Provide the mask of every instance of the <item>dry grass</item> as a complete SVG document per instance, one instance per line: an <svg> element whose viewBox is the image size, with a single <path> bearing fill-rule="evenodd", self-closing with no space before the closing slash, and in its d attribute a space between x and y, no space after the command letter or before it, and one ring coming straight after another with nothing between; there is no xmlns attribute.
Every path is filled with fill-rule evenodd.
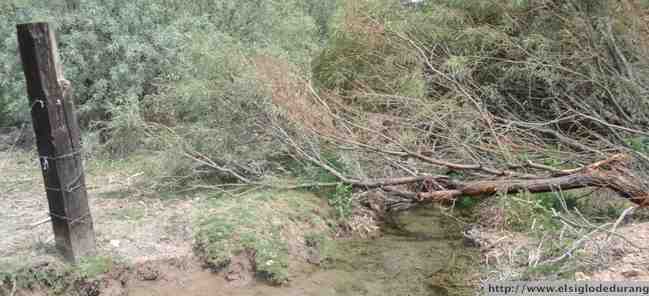
<svg viewBox="0 0 649 296"><path fill-rule="evenodd" d="M378 48L384 45L386 41L384 36L386 31L384 25L371 18L370 16L366 14L367 10L369 9L368 4L361 1L345 1L345 13L344 20L342 24L342 31L347 32L361 36L367 42L367 46L371 48Z"/></svg>
<svg viewBox="0 0 649 296"><path fill-rule="evenodd" d="M517 200L519 204L491 202L481 205L479 212L481 225L479 235L482 257L483 279L517 280L526 279L553 279L602 280L647 279L649 275L646 239L649 231L649 223L627 224L643 217L642 209L635 209L638 215L629 216L630 202L621 203L607 192L590 193L586 195L577 195L587 200L580 200L574 196L561 194L562 204L566 205L566 199L578 201L574 208L549 210L540 211L539 203L546 195L531 199L521 196L509 196L506 201ZM507 216L519 216L524 220L517 220L516 231L511 223L507 223Z"/></svg>
<svg viewBox="0 0 649 296"><path fill-rule="evenodd" d="M271 94L273 104L283 112L289 121L300 126L326 133L334 133L335 131L333 120L327 112L322 112L322 106L316 103L308 84L309 82L298 76L289 63L283 60L266 56L259 56L253 59L259 80L267 85Z"/></svg>

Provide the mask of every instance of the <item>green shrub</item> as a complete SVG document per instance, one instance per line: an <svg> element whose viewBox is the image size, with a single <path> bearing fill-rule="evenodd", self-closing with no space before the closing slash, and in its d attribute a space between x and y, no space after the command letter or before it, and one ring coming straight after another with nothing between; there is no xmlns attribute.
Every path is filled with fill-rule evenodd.
<svg viewBox="0 0 649 296"><path fill-rule="evenodd" d="M86 278L93 278L99 275L109 272L113 266L113 260L109 257L85 257L87 258L82 258L78 266L74 267L73 271L77 273L79 277Z"/></svg>
<svg viewBox="0 0 649 296"><path fill-rule="evenodd" d="M120 157L145 146L149 121L173 127L178 135L197 150L210 156L232 151L224 161L262 161L267 153L274 151L277 144L261 139L265 134L252 132L269 126L262 121L270 113L265 85L257 80L252 59L259 55L272 55L307 69L312 55L317 51L329 25L329 20L336 10L336 1L236 1L230 0L208 1L115 1L82 0L76 9L55 1L12 0L0 4L0 95L0 125L11 125L30 121L23 78L18 57L14 25L21 22L48 21L56 31L66 78L72 82L82 128L102 129L102 139L107 141L105 151Z"/></svg>
<svg viewBox="0 0 649 296"><path fill-rule="evenodd" d="M229 221L217 216L214 216L201 222L197 227L201 230L197 235L196 243L196 248L200 251L206 260L208 262L213 266L220 268L227 266L231 255L230 247L226 245L232 237L235 225L230 224Z"/></svg>
<svg viewBox="0 0 649 296"><path fill-rule="evenodd" d="M288 268L288 247L286 241L283 240L280 235L280 229L277 227L273 227L270 232L271 236L266 239L260 239L254 236L242 238L244 245L248 245L255 250L255 264L258 274L263 278L274 284L282 284L287 282L289 277Z"/></svg>
<svg viewBox="0 0 649 296"><path fill-rule="evenodd" d="M345 22L331 35L327 47L313 60L313 76L318 85L323 88L340 91L345 95L350 97L350 102L371 111L385 111L385 106L376 103L365 94L381 93L415 97L424 95L425 85L421 66L418 62L416 51L400 42L395 42L388 37L385 26L381 24L374 24L366 13L373 12L380 13L395 3L382 6L371 1L363 4L356 8L347 8Z"/></svg>
<svg viewBox="0 0 649 296"><path fill-rule="evenodd" d="M540 199L536 194L528 193L521 193L513 195L503 195L498 197L499 206L503 209L506 227L512 230L522 232L529 232L534 225L534 233L542 233L543 231L558 230L561 225L558 221L552 218L552 213L550 209L545 206L553 201L546 198L551 194L543 194Z"/></svg>
<svg viewBox="0 0 649 296"><path fill-rule="evenodd" d="M455 205L457 207L460 209L470 209L474 207L480 203L480 200L475 198L469 197L463 197L459 199Z"/></svg>
<svg viewBox="0 0 649 296"><path fill-rule="evenodd" d="M645 136L640 136L642 137L637 137L629 138L625 140L627 145L632 149L635 151L642 153L649 153L649 137Z"/></svg>
<svg viewBox="0 0 649 296"><path fill-rule="evenodd" d="M380 112L400 117L403 124L397 138L413 149L419 149L423 143L434 147L435 139L456 140L461 143L480 141L479 130L467 129L462 134L453 129L453 125L467 126L467 118L458 116L477 103L495 116L507 120L531 122L549 122L556 119L558 114L574 114L575 110L604 120L640 130L646 129L649 107L645 92L648 44L644 27L638 25L644 12L636 0L614 1L607 0L562 2L551 5L522 0L497 1L431 0L418 9L404 8L396 1L368 1L350 4L325 49L314 61L313 78L326 93L333 93L344 98L347 106L360 107L358 111ZM615 145L624 145L622 139L629 135L614 136L602 122L583 118L578 122L567 121L546 126L574 139L588 141L602 136ZM444 114L448 127L425 131L434 135L428 138L421 127L431 123L431 114ZM557 145L562 141L546 134L534 132L546 145ZM485 152L482 158L491 160L509 157ZM418 136L411 137L406 130L410 130ZM357 123L367 124L358 116ZM601 145L610 145L605 141Z"/></svg>
<svg viewBox="0 0 649 296"><path fill-rule="evenodd" d="M333 194L328 197L329 203L336 211L337 218L342 219L349 217L352 213L353 205L352 189L351 185L343 184L337 185Z"/></svg>

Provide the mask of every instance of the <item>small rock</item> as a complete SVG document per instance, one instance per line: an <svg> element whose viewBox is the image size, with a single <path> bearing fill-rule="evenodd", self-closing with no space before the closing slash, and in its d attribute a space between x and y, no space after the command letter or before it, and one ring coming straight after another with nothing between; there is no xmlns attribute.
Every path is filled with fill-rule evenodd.
<svg viewBox="0 0 649 296"><path fill-rule="evenodd" d="M581 272L575 272L574 276L576 281L586 281L590 280L590 276L589 278L585 273Z"/></svg>
<svg viewBox="0 0 649 296"><path fill-rule="evenodd" d="M160 275L160 271L157 269L151 266L147 265L144 265L137 268L137 273L138 279L145 281L154 281L158 279Z"/></svg>
<svg viewBox="0 0 649 296"><path fill-rule="evenodd" d="M224 274L226 279L231 286L237 287L241 287L249 284L254 280L254 273L255 269L254 264L254 251L247 250L237 255L232 257L229 264L226 268Z"/></svg>
<svg viewBox="0 0 649 296"><path fill-rule="evenodd" d="M317 250L313 248L309 248L308 250L307 248L307 254L306 259L308 263L316 265L320 265L321 263L321 259L320 252Z"/></svg>
<svg viewBox="0 0 649 296"><path fill-rule="evenodd" d="M632 270L626 270L621 272L622 275L627 278L635 277L639 276L640 272L639 271L635 269L630 269Z"/></svg>
<svg viewBox="0 0 649 296"><path fill-rule="evenodd" d="M482 246L482 242L480 238L480 231L477 225L470 225L466 226L463 232L464 239L463 242L466 247L478 247Z"/></svg>
<svg viewBox="0 0 649 296"><path fill-rule="evenodd" d="M121 243L119 240L111 240L110 243L110 245L114 247L115 248L119 248Z"/></svg>

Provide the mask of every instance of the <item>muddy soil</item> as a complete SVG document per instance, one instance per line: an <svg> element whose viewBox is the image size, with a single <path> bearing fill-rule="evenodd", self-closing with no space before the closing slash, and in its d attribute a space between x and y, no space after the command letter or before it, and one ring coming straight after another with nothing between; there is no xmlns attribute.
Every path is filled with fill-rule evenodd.
<svg viewBox="0 0 649 296"><path fill-rule="evenodd" d="M136 279L128 284L126 290L130 296L173 296L177 295L200 296L230 295L236 296L279 295L323 295L415 295L473 295L473 289L467 279L477 278L477 251L464 247L460 229L434 209L422 209L411 212L405 213L397 218L400 227L386 229L386 234L376 239L351 239L339 241L334 254L329 261L318 266L304 262L294 262L299 272L295 272L287 285L277 287L271 286L258 279L242 286L239 281L229 281L225 274L212 272L201 267L197 264L180 265L160 264L153 266L160 271L155 280L144 280Z"/></svg>

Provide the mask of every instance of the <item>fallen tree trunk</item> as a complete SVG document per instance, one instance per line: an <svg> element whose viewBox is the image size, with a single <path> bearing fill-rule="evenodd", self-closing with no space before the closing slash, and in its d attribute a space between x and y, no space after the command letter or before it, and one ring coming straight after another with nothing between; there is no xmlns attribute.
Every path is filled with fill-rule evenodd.
<svg viewBox="0 0 649 296"><path fill-rule="evenodd" d="M589 187L606 188L611 190L641 207L649 207L649 192L642 182L633 176L627 168L626 164L629 159L626 155L619 154L577 170L557 171L554 175L532 179L499 179L483 181L471 181L465 182L452 180L444 176L431 176L427 178L412 178L413 181L422 181L422 191L416 192L403 191L393 186L386 186L380 187L385 191L399 198L408 199L411 204L430 202L452 202L463 196L485 198L499 193L510 194L522 192L540 193ZM399 210L403 210L403 202L399 203L393 200L392 204L400 206ZM391 184L402 183L383 180L382 184ZM402 177L395 180L404 180Z"/></svg>
<svg viewBox="0 0 649 296"><path fill-rule="evenodd" d="M497 193L510 193L528 192L535 193L550 192L560 190L567 190L588 187L608 188L614 191L633 202L641 206L649 206L649 193L643 191L619 176L612 176L608 174L592 173L580 173L578 174L543 179L527 180L508 180L480 181L461 184L460 188L447 190L440 190L428 192L421 192L416 194L418 201L450 201L462 196L481 197L485 197L493 195Z"/></svg>

